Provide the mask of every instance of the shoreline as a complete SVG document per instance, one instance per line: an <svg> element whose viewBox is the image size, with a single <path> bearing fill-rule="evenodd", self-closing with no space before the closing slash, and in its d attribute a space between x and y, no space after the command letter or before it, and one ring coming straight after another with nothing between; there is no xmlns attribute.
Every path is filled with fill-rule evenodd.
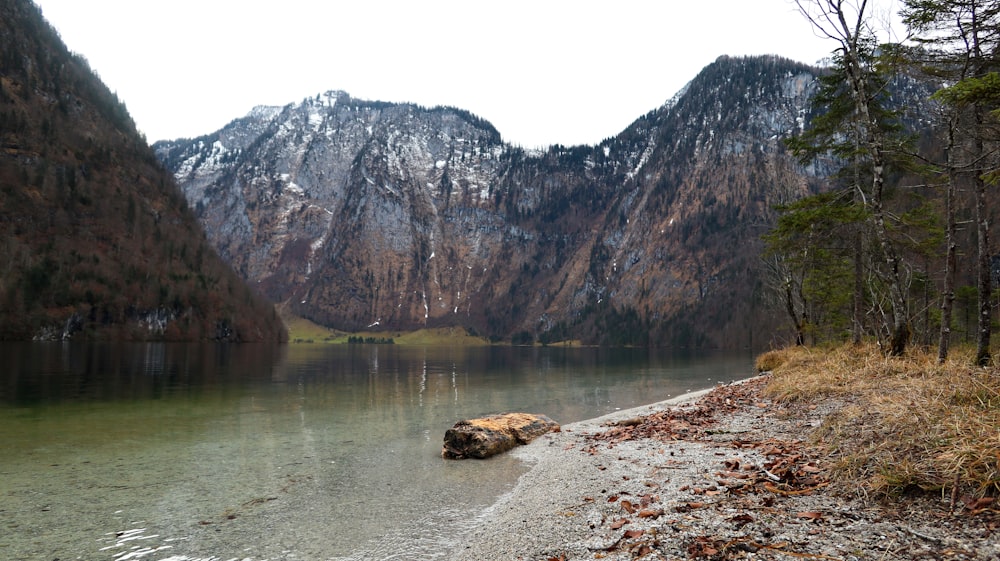
<svg viewBox="0 0 1000 561"><path fill-rule="evenodd" d="M666 400L622 410L564 425L559 432L545 434L530 443L507 452L526 464L528 471L521 475L514 487L478 516L474 527L446 558L456 560L476 559L480 560L541 559L558 558L555 549L568 549L557 544L583 540L590 523L583 528L578 527L570 510L560 511L561 503L588 503L585 490L613 488L620 481L631 480L634 471L622 462L632 463L648 454L648 449L642 445L626 448L616 447L613 460L609 454L582 455L565 453L582 435L603 431L609 424L695 404L719 386L689 392ZM760 377L756 376L728 384L740 384ZM527 551L538 551L539 555L533 556Z"/></svg>
<svg viewBox="0 0 1000 561"><path fill-rule="evenodd" d="M548 434L510 452L530 466L510 491L477 517L471 530L464 532L443 558L451 560L522 561L703 559L710 561L804 558L848 561L949 559L983 560L1000 558L1000 540L973 518L951 515L943 498L923 495L880 504L850 492L836 493L829 487L834 458L805 442L829 414L835 414L846 404L835 399L789 405L775 403L761 393L770 377L766 374L566 425L561 432Z"/></svg>
<svg viewBox="0 0 1000 561"><path fill-rule="evenodd" d="M670 408L695 403L715 389L718 385L711 388L690 391L678 396L649 404L616 411L596 417L573 422L562 426L560 432L577 433L585 430L594 431L601 431L606 424L639 417L663 411ZM535 444L538 442L559 433L548 433L527 445L518 447L508 452L529 463L537 461L533 454L537 452L546 453L547 449ZM752 377L731 382L724 385L740 384L758 377Z"/></svg>

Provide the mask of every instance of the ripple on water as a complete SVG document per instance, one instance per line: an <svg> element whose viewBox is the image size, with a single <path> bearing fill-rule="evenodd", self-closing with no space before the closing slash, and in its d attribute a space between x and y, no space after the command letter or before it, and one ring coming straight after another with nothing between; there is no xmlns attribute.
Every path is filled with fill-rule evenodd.
<svg viewBox="0 0 1000 561"><path fill-rule="evenodd" d="M161 537L157 534L146 535L147 528L136 528L123 531L106 533L104 538L98 541L111 544L99 549L103 552L112 552L113 558L117 561L125 561L142 559L153 554L172 549L174 545L154 545L149 542ZM170 540L157 540L161 542Z"/></svg>

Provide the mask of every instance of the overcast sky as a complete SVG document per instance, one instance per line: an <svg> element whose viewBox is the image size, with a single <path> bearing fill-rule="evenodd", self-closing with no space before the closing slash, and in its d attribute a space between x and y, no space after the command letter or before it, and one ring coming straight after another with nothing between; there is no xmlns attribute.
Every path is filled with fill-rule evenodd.
<svg viewBox="0 0 1000 561"><path fill-rule="evenodd" d="M356 98L461 107L493 123L505 140L531 149L556 144L594 144L620 132L635 119L661 105L719 55L777 54L809 64L827 56L835 45L816 36L790 0L601 0L350 0L264 0L35 0L71 50L84 56L106 84L119 95L150 142L211 133L258 105L284 105L329 90L344 90Z"/></svg>

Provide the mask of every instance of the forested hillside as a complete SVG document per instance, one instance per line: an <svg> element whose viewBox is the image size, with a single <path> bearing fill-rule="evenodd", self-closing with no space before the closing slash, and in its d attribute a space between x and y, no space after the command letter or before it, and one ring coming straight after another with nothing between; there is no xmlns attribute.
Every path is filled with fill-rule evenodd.
<svg viewBox="0 0 1000 561"><path fill-rule="evenodd" d="M53 28L44 21L38 8L28 0L0 0L0 260L0 339L159 339L176 340L277 341L287 336L271 305L252 291L215 253L169 172L165 172L132 121L123 103L98 80L82 57L69 52Z"/></svg>

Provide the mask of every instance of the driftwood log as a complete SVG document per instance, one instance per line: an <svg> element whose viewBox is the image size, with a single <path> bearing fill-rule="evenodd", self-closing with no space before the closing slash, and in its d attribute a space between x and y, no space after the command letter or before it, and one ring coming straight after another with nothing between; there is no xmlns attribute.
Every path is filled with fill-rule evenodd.
<svg viewBox="0 0 1000 561"><path fill-rule="evenodd" d="M559 431L560 425L544 415L523 413L509 413L459 421L445 433L442 456L449 459L486 458L506 451L519 445L527 444L539 436L551 431Z"/></svg>

